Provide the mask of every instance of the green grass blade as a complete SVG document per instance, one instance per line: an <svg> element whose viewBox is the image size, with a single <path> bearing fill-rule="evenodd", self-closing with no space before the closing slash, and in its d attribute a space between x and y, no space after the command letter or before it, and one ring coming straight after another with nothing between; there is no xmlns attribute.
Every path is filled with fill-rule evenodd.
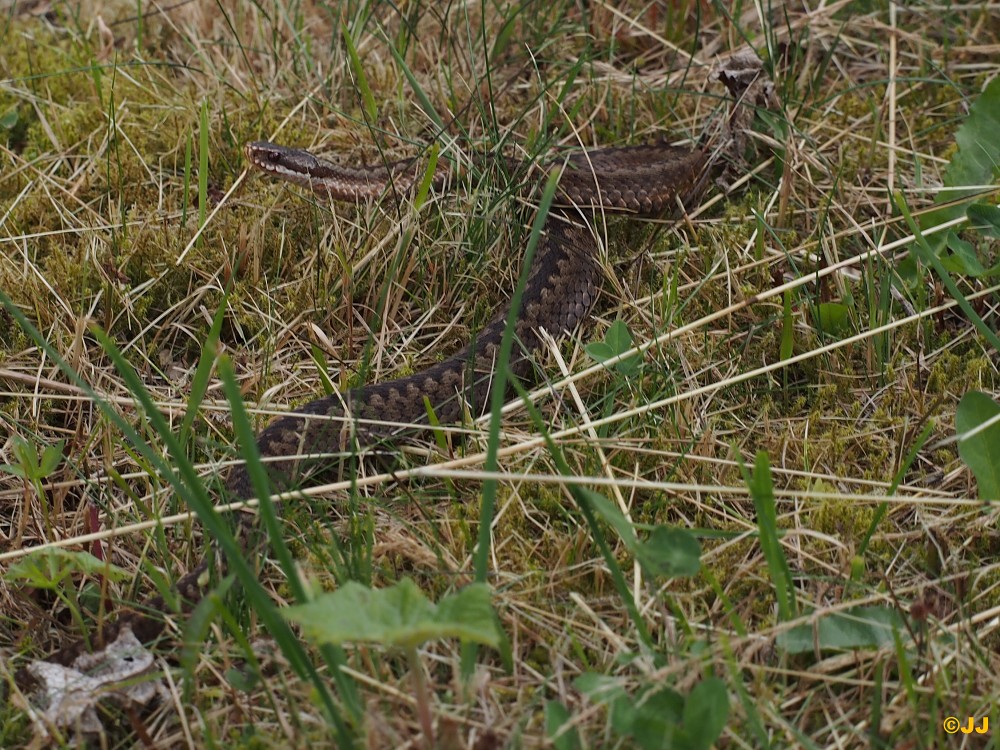
<svg viewBox="0 0 1000 750"><path fill-rule="evenodd" d="M791 290L786 290L783 295L783 304L782 331L780 345L780 352L779 356L781 361L785 361L792 356L794 345L794 321L792 313L791 294ZM782 371L787 373L787 370Z"/></svg>
<svg viewBox="0 0 1000 750"><path fill-rule="evenodd" d="M553 172L546 181L539 208L535 215L526 249L518 282L511 299L511 305L498 356L491 396L490 412L491 417L484 470L488 472L496 471L498 464L499 435L501 423L501 411L505 400L508 381L508 365L514 342L514 328L520 312L521 300L531 270L534 254L543 232L543 228L556 191L559 175L557 170ZM497 483L495 479L485 480L483 487L478 544L474 563L476 580L485 582L488 578L490 535L495 506Z"/></svg>
<svg viewBox="0 0 1000 750"><path fill-rule="evenodd" d="M484 471L495 471L498 465L499 436L501 421L501 412L506 394L508 366L514 341L514 327L519 314L524 289L531 270L532 260L554 197L558 181L558 173L552 173L545 185L526 248L518 281L511 298L511 303L494 373L490 411L491 417ZM474 559L475 581L487 582L489 569L491 530L496 504L497 481L492 479L484 481L480 509L479 531ZM476 652L475 644L467 644L463 649L461 672L466 679L471 675Z"/></svg>
<svg viewBox="0 0 1000 750"><path fill-rule="evenodd" d="M193 152L193 139L189 132L185 140L184 164L182 194L181 215L180 225L185 227L187 220L187 214L191 199L192 174Z"/></svg>
<svg viewBox="0 0 1000 750"><path fill-rule="evenodd" d="M894 197L894 204L902 214L910 231L914 234L916 241L910 245L920 261L932 267L947 290L956 301L960 308L977 330L993 347L996 351L1000 353L1000 338L975 311L943 264L937 253L933 249L909 210L906 200L901 192L895 192Z"/></svg>
<svg viewBox="0 0 1000 750"><path fill-rule="evenodd" d="M203 229L207 220L208 206L208 190L210 135L210 130L207 101L203 101L200 114L199 141L199 191L198 195L199 201L199 230L196 243L199 248L203 240Z"/></svg>
<svg viewBox="0 0 1000 750"><path fill-rule="evenodd" d="M224 356L219 359L219 375L231 406L234 432L243 452L248 474L259 502L259 513L273 550L286 576L289 586L298 602L307 602L310 597L297 572L294 559L283 537L281 524L276 507L270 496L270 483L257 448L256 436L241 398L237 381L229 359ZM255 574L251 574L250 588L255 592L253 605L285 653L306 657L296 637L260 585ZM345 675L346 658L341 648L325 645L322 650L329 662L334 679L344 698L352 708L356 717L360 715L360 704L353 684ZM310 662L304 660L304 673L313 681L323 698L323 702L331 709L335 709L335 704ZM339 731L346 728L337 710L330 714Z"/></svg>
<svg viewBox="0 0 1000 750"><path fill-rule="evenodd" d="M186 445L199 407L207 391L223 323L225 319L228 297L228 289L224 294L213 320L209 333L201 349L201 355L193 377L185 415L179 430L179 441L181 445Z"/></svg>
<svg viewBox="0 0 1000 750"><path fill-rule="evenodd" d="M588 493L587 489L575 483L570 483L567 489L576 502L585 521L592 538L597 545L607 567L616 590L623 602L641 643L651 653L657 649L636 603L629 585L599 522L593 499ZM541 414L536 407L527 397L528 393L515 379L513 384L518 396L522 398L535 426L546 441L546 445L560 475L570 477L573 473L558 446L551 438Z"/></svg>
<svg viewBox="0 0 1000 750"><path fill-rule="evenodd" d="M432 143L429 149L428 160L428 164L414 197L414 210L419 211L426 201L437 166L439 158L440 149L438 143Z"/></svg>
<svg viewBox="0 0 1000 750"><path fill-rule="evenodd" d="M769 460L766 452L761 451L757 454L752 475L741 460L740 466L745 481L753 499L758 521L760 545L769 569L777 600L780 621L787 621L795 618L797 609L796 605L794 584L789 566L780 543L781 532L778 527L775 496Z"/></svg>
<svg viewBox="0 0 1000 750"><path fill-rule="evenodd" d="M348 55L350 68L359 91L363 108L367 119L369 123L376 123L378 114L376 102L366 76L352 36L346 25L342 23L341 28L342 35Z"/></svg>
<svg viewBox="0 0 1000 750"><path fill-rule="evenodd" d="M402 71L417 99L420 108L434 124L439 132L444 132L445 128L444 122L424 90L419 81L395 46L388 45L389 50Z"/></svg>
<svg viewBox="0 0 1000 750"><path fill-rule="evenodd" d="M890 498L895 495L899 485L934 430L936 426L932 420L925 427L907 453L888 490L887 494ZM888 502L882 502L878 506L867 531L858 549L857 557L863 558L872 539L888 508Z"/></svg>

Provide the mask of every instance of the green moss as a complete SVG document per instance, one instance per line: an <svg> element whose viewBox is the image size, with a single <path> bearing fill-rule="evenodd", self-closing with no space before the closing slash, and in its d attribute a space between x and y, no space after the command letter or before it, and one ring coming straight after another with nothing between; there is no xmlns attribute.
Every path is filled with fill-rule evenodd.
<svg viewBox="0 0 1000 750"><path fill-rule="evenodd" d="M965 354L958 353L950 349L941 353L934 362L927 380L927 392L935 394L950 393L954 394L963 393L968 390L981 387L984 375L989 369L989 361L976 351Z"/></svg>
<svg viewBox="0 0 1000 750"><path fill-rule="evenodd" d="M871 504L852 501L849 497L842 500L829 500L813 501L807 506L805 526L844 542L849 548L860 542L869 529L874 518L875 509ZM833 493L837 492L836 488L823 481L817 481L812 486L812 491Z"/></svg>

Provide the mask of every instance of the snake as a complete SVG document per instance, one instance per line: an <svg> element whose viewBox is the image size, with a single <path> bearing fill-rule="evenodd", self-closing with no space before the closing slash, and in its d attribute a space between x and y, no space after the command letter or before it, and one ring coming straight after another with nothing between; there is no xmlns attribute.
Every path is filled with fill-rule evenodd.
<svg viewBox="0 0 1000 750"><path fill-rule="evenodd" d="M465 414L480 415L489 409L505 327L512 318L515 341L507 366L513 377L524 380L531 375L533 357L543 346L542 330L555 335L572 330L589 316L597 301L602 273L591 217L608 211L638 217L662 217L698 197L721 168L720 154L744 148L741 135L749 126L753 108L740 106L741 99L750 98L760 69L758 63L749 73L723 80L734 100L725 128L730 145L713 149L704 141L690 148L662 143L583 150L541 165L539 185L550 178L558 180L552 207L544 222L516 311L509 305L498 311L466 347L416 373L318 398L273 421L256 435L256 448L275 493L298 487L304 470L343 451L347 445L358 448L429 424L432 413L440 423L460 422ZM254 140L243 147L247 162L255 171L302 187L326 199L363 204L392 194L398 198L412 191L429 172L417 158L364 166L342 166L303 149ZM146 600L140 607L125 610L98 631L96 645L112 643L126 627L143 644L157 639L172 608L160 594ZM187 612L207 594L209 554L175 584L173 595ZM231 467L224 486L229 501L251 500L257 497L245 462ZM255 534L251 514L238 514L237 541L245 552ZM68 665L89 647L82 640L59 649L49 660ZM430 187L438 190L453 177L450 163L440 163L431 174ZM750 104L768 106L774 88L753 95ZM505 166L517 170L523 165L508 159Z"/></svg>
<svg viewBox="0 0 1000 750"><path fill-rule="evenodd" d="M680 200L687 201L700 185L708 159L707 151L659 144L576 152L561 162L542 168L543 182L554 168L560 170L553 210L546 219L522 293L520 308L513 317L516 343L508 362L509 372L522 381L530 374L532 358L542 346L542 330L558 335L574 328L591 313L597 299L601 271L593 229L573 216L574 212L606 211L646 217L662 216ZM296 481L304 455L344 452L353 434L363 446L414 425L427 424L432 413L440 423L457 423L466 412L478 417L489 407L503 335L512 311L508 305L499 310L467 346L430 367L398 379L374 383L312 401L273 422L257 435L257 450L267 462L272 485L285 491ZM413 160L361 167L344 167L297 148L260 141L245 144L247 163L265 174L305 187L326 199L354 202L380 197L388 191L409 192L420 177L423 165ZM227 478L227 495L241 500L254 496L245 464L234 467ZM451 177L445 166L434 171L430 185L440 187Z"/></svg>

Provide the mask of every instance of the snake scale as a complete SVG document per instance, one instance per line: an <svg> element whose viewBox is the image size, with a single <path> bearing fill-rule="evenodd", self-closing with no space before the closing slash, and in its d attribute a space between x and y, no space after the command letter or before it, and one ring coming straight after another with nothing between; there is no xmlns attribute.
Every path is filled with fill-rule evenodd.
<svg viewBox="0 0 1000 750"><path fill-rule="evenodd" d="M513 328L517 341L509 365L513 375L523 380L530 373L531 357L541 346L540 328L556 335L573 328L590 313L597 297L600 274L593 231L585 218L596 212L616 212L649 217L661 216L694 198L724 169L724 159L739 158L755 106L770 106L773 89L754 58L749 67L718 75L734 99L718 145L711 149L705 141L691 149L662 144L599 149L580 152L542 167L543 177L558 169L560 173L554 208L546 219ZM497 313L466 348L415 374L314 400L271 423L257 435L256 441L275 492L285 491L297 483L310 454L328 454L343 451L352 426L360 446L390 436L402 426L428 423L427 402L441 423L460 421L467 408L476 416L488 407L498 351L510 311L509 307ZM246 144L244 151L250 165L266 174L303 186L328 199L358 202L409 191L423 173L415 160L363 167L341 167L302 150L259 141ZM125 611L97 633L97 645L112 643L126 627L142 642L151 642L163 631L166 614L172 610L161 596L154 596L138 608ZM208 555L203 562L177 582L174 593L189 609L209 591ZM227 499L234 501L256 497L244 464L232 467L226 481ZM62 648L49 660L67 665L88 648L82 640ZM240 514L239 540L245 551L255 535L250 514ZM450 177L446 165L434 172L432 183L440 188Z"/></svg>

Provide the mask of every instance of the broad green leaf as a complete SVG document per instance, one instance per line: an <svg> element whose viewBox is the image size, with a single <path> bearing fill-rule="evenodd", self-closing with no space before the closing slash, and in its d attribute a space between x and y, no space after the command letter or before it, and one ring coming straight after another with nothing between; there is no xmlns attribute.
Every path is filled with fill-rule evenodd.
<svg viewBox="0 0 1000 750"><path fill-rule="evenodd" d="M777 636L776 645L787 654L813 653L818 644L820 651L833 651L867 649L876 649L894 644L894 633L906 630L903 618L897 610L879 606L853 607L847 611L834 612L821 616L818 622L799 625Z"/></svg>
<svg viewBox="0 0 1000 750"><path fill-rule="evenodd" d="M970 223L970 227L984 235L996 239L1000 239L1000 208L994 205L982 204L974 204L969 206L966 213Z"/></svg>
<svg viewBox="0 0 1000 750"><path fill-rule="evenodd" d="M224 676L229 686L241 693L250 693L257 687L260 682L260 672L247 668L239 669L234 666L225 671Z"/></svg>
<svg viewBox="0 0 1000 750"><path fill-rule="evenodd" d="M63 451L64 441L60 440L57 444L46 447L43 453L39 468L39 478L45 478L51 475L58 466L63 456Z"/></svg>
<svg viewBox="0 0 1000 750"><path fill-rule="evenodd" d="M729 714L729 698L726 686L722 680L713 677L704 680L694 688L685 701L683 713L683 724L689 741L687 747L693 750L707 750L712 747L726 726Z"/></svg>
<svg viewBox="0 0 1000 750"><path fill-rule="evenodd" d="M557 750L578 750L581 746L580 736L576 727L571 727L560 733L562 729L572 718L570 713L564 704L556 700L550 700L545 703L544 712L546 736L552 741L552 746Z"/></svg>
<svg viewBox="0 0 1000 750"><path fill-rule="evenodd" d="M0 116L0 129L7 130L11 130L18 124L18 114L14 109L6 113L2 116Z"/></svg>
<svg viewBox="0 0 1000 750"><path fill-rule="evenodd" d="M586 353L596 361L602 363L614 356L613 349L606 343L602 341L600 342L593 342L585 346Z"/></svg>
<svg viewBox="0 0 1000 750"><path fill-rule="evenodd" d="M620 737L626 737L632 735L635 724L637 709L635 701L632 696L625 694L611 702L609 706L609 722L612 732Z"/></svg>
<svg viewBox="0 0 1000 750"><path fill-rule="evenodd" d="M586 346L586 350L589 356L596 361L603 363L631 349L633 345L633 339L625 323L616 319L608 329L602 342L594 342ZM640 361L638 355L633 355L613 365L614 370L624 375L633 375L638 372Z"/></svg>
<svg viewBox="0 0 1000 750"><path fill-rule="evenodd" d="M647 684L632 695L626 692L620 679L593 673L585 673L574 681L575 687L591 701L608 707L610 733L621 740L632 739L622 747L638 747L644 750L659 750L663 748L676 748L680 750L708 750L718 738L725 727L729 712L729 702L725 682L715 678L709 678L700 683L687 698L667 686Z"/></svg>
<svg viewBox="0 0 1000 750"><path fill-rule="evenodd" d="M3 577L7 580L21 580L33 587L43 589L55 589L64 579L77 572L92 575L103 575L114 581L129 579L133 574L85 552L54 548L32 553L11 565Z"/></svg>
<svg viewBox="0 0 1000 750"><path fill-rule="evenodd" d="M956 133L958 149L948 166L944 176L945 188L938 193L935 202L941 204L976 196L995 181L1000 160L1000 138L996 137L1000 129L1000 78L994 78L979 97L971 105L968 116ZM943 206L924 215L919 224L924 230L963 215L968 203L959 202L951 206ZM936 234L933 241L935 249L942 248L944 238Z"/></svg>
<svg viewBox="0 0 1000 750"><path fill-rule="evenodd" d="M637 539L634 527L615 504L601 494L586 488L580 488L581 492L586 494L595 512L615 530L628 550L633 553L648 575L659 577L687 576L696 574L700 569L700 545L695 537L686 530L657 525L645 540Z"/></svg>
<svg viewBox="0 0 1000 750"><path fill-rule="evenodd" d="M27 474L23 467L9 464L0 464L0 473L8 474L23 479L27 478Z"/></svg>
<svg viewBox="0 0 1000 750"><path fill-rule="evenodd" d="M681 723L685 702L682 696L670 688L664 688L653 690L648 690L633 701L634 709L630 733L635 740L637 745L645 750L659 750L678 746L673 737L684 734L681 730ZM699 727L692 727L697 732L701 731Z"/></svg>
<svg viewBox="0 0 1000 750"><path fill-rule="evenodd" d="M945 244L951 252L950 256L945 254L941 259L942 263L947 270L975 277L983 275L987 270L981 263L972 244L963 240L954 232L948 232L945 238Z"/></svg>
<svg viewBox="0 0 1000 750"><path fill-rule="evenodd" d="M592 505L595 512L606 522L612 526L629 549L633 551L636 543L636 534L633 526L614 503L598 492L585 488L580 488L581 492L586 495Z"/></svg>
<svg viewBox="0 0 1000 750"><path fill-rule="evenodd" d="M817 305L815 325L824 333L832 335L839 335L843 333L849 328L850 320L850 308L845 304L833 302L825 302Z"/></svg>
<svg viewBox="0 0 1000 750"><path fill-rule="evenodd" d="M500 637L490 600L490 590L486 584L476 583L445 597L436 605L430 602L411 579L404 579L390 588L372 589L355 582L349 582L333 593L325 594L306 604L289 607L284 610L286 618L300 624L308 638L320 643L367 642L402 648L415 647L430 639L455 638L497 647Z"/></svg>
<svg viewBox="0 0 1000 750"><path fill-rule="evenodd" d="M605 341L618 355L632 347L633 339L625 323L620 320L615 320L611 325L605 335Z"/></svg>
<svg viewBox="0 0 1000 750"><path fill-rule="evenodd" d="M648 538L635 546L634 554L649 576L657 577L695 576L700 569L700 545L696 537L685 529L658 526L653 529Z"/></svg>
<svg viewBox="0 0 1000 750"><path fill-rule="evenodd" d="M39 461L37 453L37 447L33 444L19 437L16 437L13 445L13 452L23 470L26 477L30 479L41 479L40 472Z"/></svg>
<svg viewBox="0 0 1000 750"><path fill-rule="evenodd" d="M574 680L574 687L593 702L605 704L626 696L621 680L601 674L586 671Z"/></svg>
<svg viewBox="0 0 1000 750"><path fill-rule="evenodd" d="M956 431L958 435L958 447L960 457L973 473L977 481L980 499L985 500L1000 500L1000 405L984 393L974 391L970 391L961 399L956 412ZM992 419L996 421L971 435L967 434Z"/></svg>

